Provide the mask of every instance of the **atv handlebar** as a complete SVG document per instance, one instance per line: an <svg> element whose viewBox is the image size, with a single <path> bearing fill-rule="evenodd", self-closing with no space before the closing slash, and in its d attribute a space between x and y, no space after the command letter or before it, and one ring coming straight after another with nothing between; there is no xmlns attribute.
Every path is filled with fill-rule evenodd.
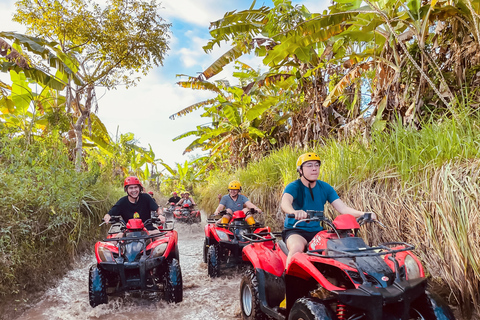
<svg viewBox="0 0 480 320"><path fill-rule="evenodd" d="M382 223L377 220L372 218L372 212L365 212L363 215L357 218L357 221L361 227L363 225L366 223L377 223L381 226L386 229L386 226Z"/></svg>

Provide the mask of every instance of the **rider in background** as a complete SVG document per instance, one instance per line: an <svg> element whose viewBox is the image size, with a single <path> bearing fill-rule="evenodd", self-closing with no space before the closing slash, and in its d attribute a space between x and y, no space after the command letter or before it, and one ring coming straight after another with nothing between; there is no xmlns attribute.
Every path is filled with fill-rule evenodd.
<svg viewBox="0 0 480 320"><path fill-rule="evenodd" d="M142 193L143 187L141 183L137 177L132 176L125 178L124 185L124 189L127 195L119 199L117 202L104 217L104 221L108 223L112 216L121 216L126 223L130 219L134 218L134 214L138 213L143 222L144 222L151 218L151 211L155 211L157 213L158 217L162 223L165 223L165 218L163 215L162 209L157 205L151 196L145 193ZM144 226L151 233L159 233L158 229L154 227L150 222Z"/></svg>
<svg viewBox="0 0 480 320"><path fill-rule="evenodd" d="M168 204L172 203L176 204L182 199L178 196L177 192L173 192L172 195L172 197L168 199Z"/></svg>
<svg viewBox="0 0 480 320"><path fill-rule="evenodd" d="M314 153L305 153L299 157L296 164L300 179L288 184L285 189L281 201L281 208L285 214L295 214L295 218L285 218L282 236L286 244L289 251L286 263L287 268L294 254L304 251L305 247L322 228L319 221L301 222L293 229L293 225L299 220L307 218L306 210L324 211L324 206L327 201L341 214L350 214L357 218L365 213L347 206L339 197L334 189L329 184L318 179L321 161L318 155ZM376 217L372 212L372 218Z"/></svg>
<svg viewBox="0 0 480 320"><path fill-rule="evenodd" d="M148 192L148 193L152 198L155 202L156 204L156 201L154 197L154 193L151 191Z"/></svg>
<svg viewBox="0 0 480 320"><path fill-rule="evenodd" d="M184 192L183 195L182 199L177 203L177 205L188 204L192 206L195 206L196 204L191 196L189 192Z"/></svg>
<svg viewBox="0 0 480 320"><path fill-rule="evenodd" d="M226 208L227 213L221 219L216 222L218 223L225 224L229 223L234 211L242 210L246 213L250 209L254 209L259 213L263 213L260 209L251 202L249 200L246 196L240 194L241 190L241 185L239 181L234 180L229 183L228 188L228 194L222 197L218 206L213 215L217 215ZM247 215L246 219L247 223L252 224L256 223L252 215Z"/></svg>

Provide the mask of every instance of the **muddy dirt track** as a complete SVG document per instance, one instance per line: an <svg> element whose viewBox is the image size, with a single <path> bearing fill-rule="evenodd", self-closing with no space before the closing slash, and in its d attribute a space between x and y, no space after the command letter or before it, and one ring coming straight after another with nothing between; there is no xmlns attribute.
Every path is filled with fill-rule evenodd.
<svg viewBox="0 0 480 320"><path fill-rule="evenodd" d="M53 288L48 290L40 300L27 311L15 319L42 320L57 320L100 319L104 320L151 319L240 319L239 287L241 279L241 270L230 269L219 278L211 279L207 276L206 264L202 260L202 251L204 235L204 223L189 225L177 223L175 227L179 235L179 248L184 290L182 302L176 305L167 303L157 297L141 297L129 295L122 297L109 297L108 304L91 308L88 301L88 272L90 265L95 262L93 254L85 255L78 258L73 267L59 283Z"/></svg>

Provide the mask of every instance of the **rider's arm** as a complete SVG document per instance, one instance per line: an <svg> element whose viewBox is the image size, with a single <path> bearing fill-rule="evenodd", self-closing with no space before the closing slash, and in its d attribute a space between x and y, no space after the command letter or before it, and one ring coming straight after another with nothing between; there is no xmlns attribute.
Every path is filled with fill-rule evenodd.
<svg viewBox="0 0 480 320"><path fill-rule="evenodd" d="M250 201L246 201L248 202L244 202L246 203L244 204L247 208L256 210L258 213L262 213L262 210L260 209L256 206Z"/></svg>
<svg viewBox="0 0 480 320"><path fill-rule="evenodd" d="M333 200L332 205L339 213L344 214L349 214L357 218L363 215L365 213L361 211L359 211L346 205L341 199L338 199L334 201ZM374 212L371 218L376 219Z"/></svg>
<svg viewBox="0 0 480 320"><path fill-rule="evenodd" d="M295 214L295 219L299 220L302 219L306 219L308 215L305 211L301 210L295 210L293 207L293 201L294 199L292 195L288 193L284 193L281 200L281 208L284 213L289 214Z"/></svg>
<svg viewBox="0 0 480 320"><path fill-rule="evenodd" d="M219 204L214 213L215 215L219 214L219 212L225 209L225 206L223 204Z"/></svg>
<svg viewBox="0 0 480 320"><path fill-rule="evenodd" d="M163 211L161 207L158 207L158 208L156 212L158 217L162 223L165 223L165 219Z"/></svg>
<svg viewBox="0 0 480 320"><path fill-rule="evenodd" d="M183 203L184 199L183 197L182 199L178 201L176 205L181 205Z"/></svg>
<svg viewBox="0 0 480 320"><path fill-rule="evenodd" d="M192 205L196 205L196 204L192 197L190 197L190 201L192 202Z"/></svg>

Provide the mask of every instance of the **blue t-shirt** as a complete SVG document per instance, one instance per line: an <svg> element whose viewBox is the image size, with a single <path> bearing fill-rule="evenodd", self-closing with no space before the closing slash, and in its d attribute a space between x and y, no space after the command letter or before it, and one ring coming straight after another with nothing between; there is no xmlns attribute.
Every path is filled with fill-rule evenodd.
<svg viewBox="0 0 480 320"><path fill-rule="evenodd" d="M323 211L325 203L327 202L331 203L339 198L334 188L325 182L318 180L312 190L314 197L313 199L308 188L299 179L287 185L284 192L290 194L294 198L292 205L295 210L308 210ZM310 232L317 232L323 229L322 228L319 221L314 221L312 222L301 222L295 227ZM294 224L298 221L297 219L285 217L284 229L292 229ZM303 206L298 201L298 191L303 192Z"/></svg>
<svg viewBox="0 0 480 320"><path fill-rule="evenodd" d="M220 204L224 205L226 209L229 209L233 212L244 209L243 208L245 203L249 201L249 199L245 196L241 194L238 194L237 200L235 201L231 198L229 194L223 196L220 202Z"/></svg>

